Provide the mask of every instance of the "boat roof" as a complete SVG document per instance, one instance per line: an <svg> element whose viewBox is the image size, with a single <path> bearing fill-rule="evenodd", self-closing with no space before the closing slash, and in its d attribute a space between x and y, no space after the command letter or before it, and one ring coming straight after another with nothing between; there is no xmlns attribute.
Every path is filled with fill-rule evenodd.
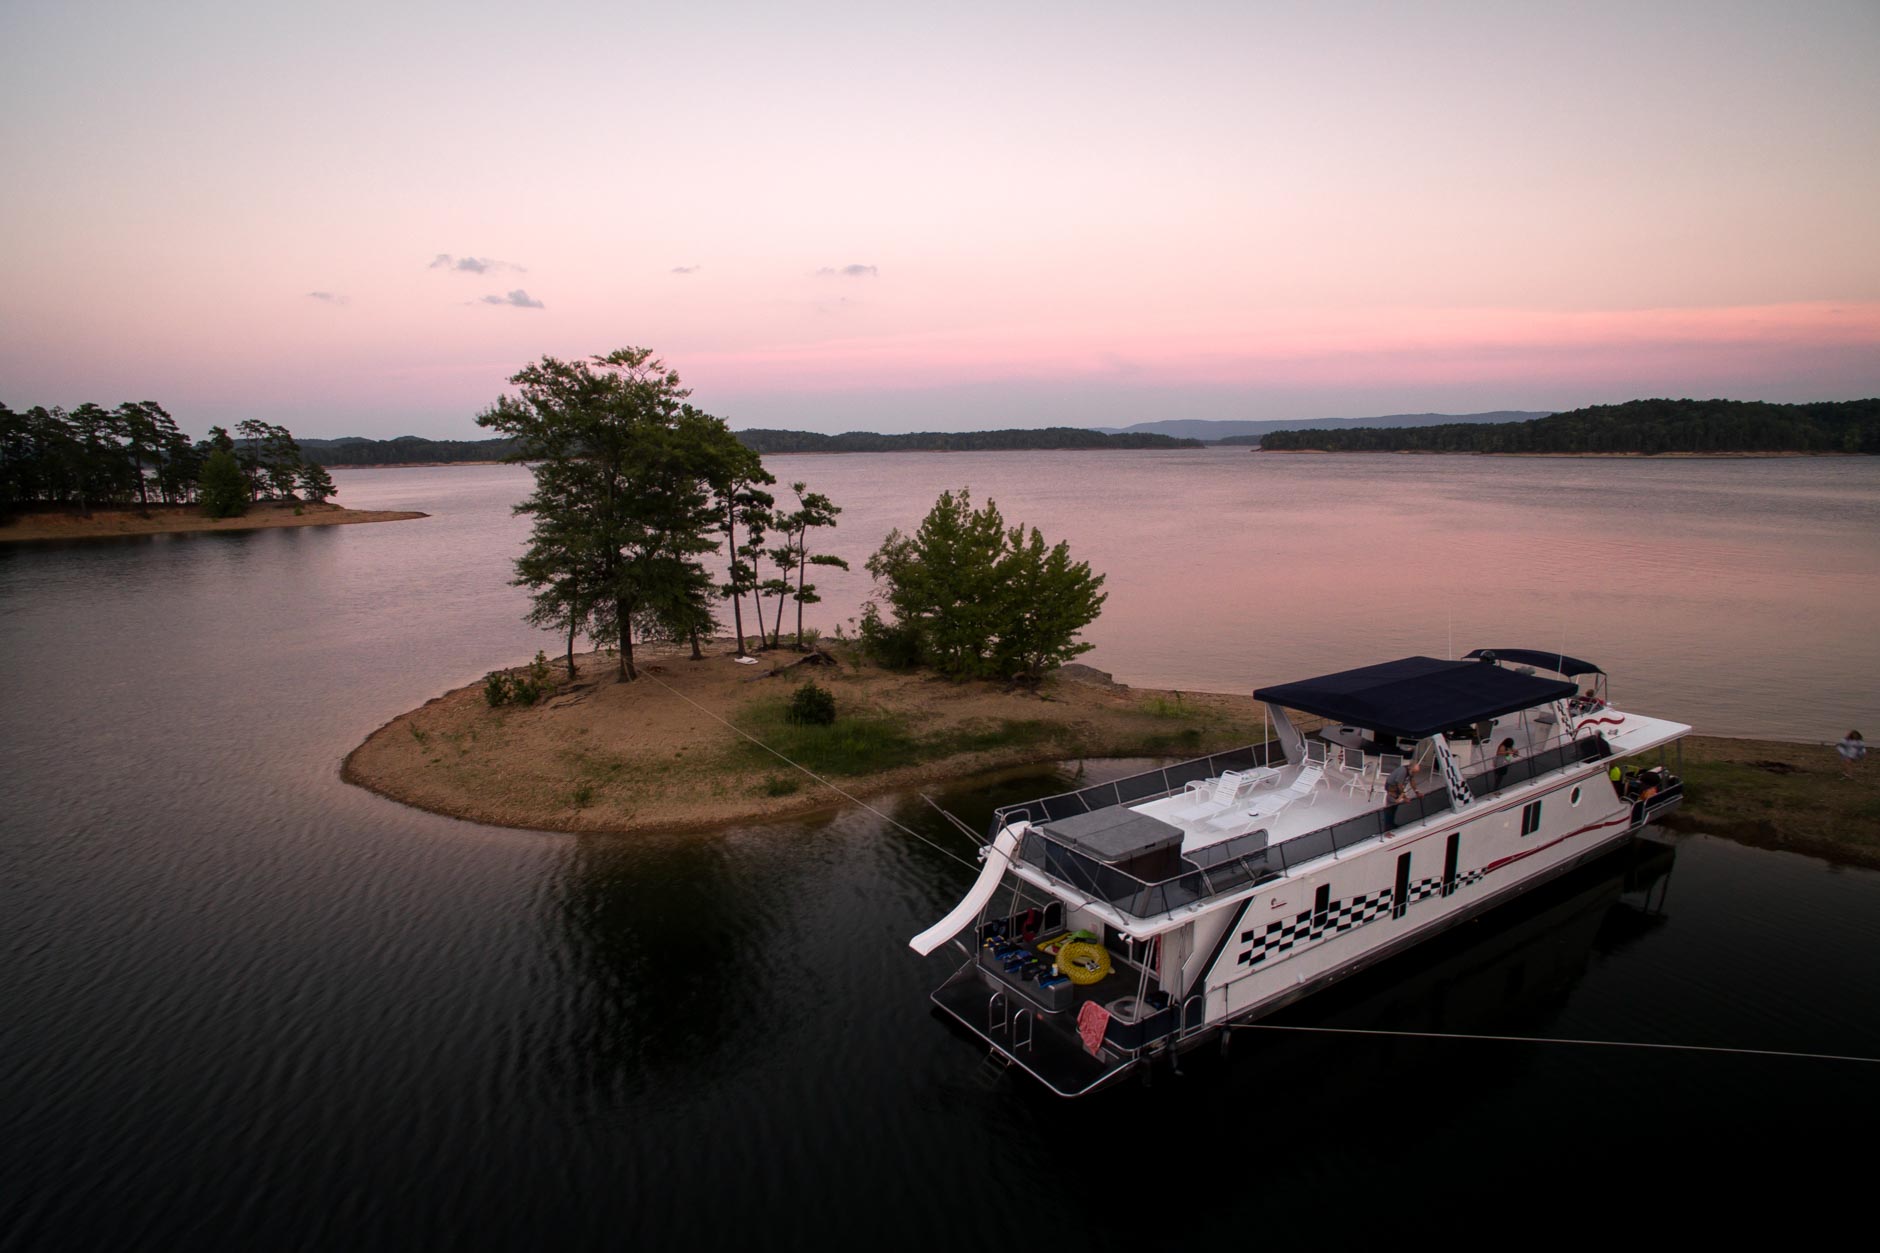
<svg viewBox="0 0 1880 1253"><path fill-rule="evenodd" d="M1476 649L1465 655L1465 659L1487 659L1543 668L1570 678L1585 674L1604 674L1603 670L1593 663L1552 651L1513 648L1509 649Z"/></svg>
<svg viewBox="0 0 1880 1253"><path fill-rule="evenodd" d="M1255 699L1403 738L1422 739L1450 729L1578 695L1576 684L1501 668L1486 659L1455 661L1415 656L1255 690Z"/></svg>

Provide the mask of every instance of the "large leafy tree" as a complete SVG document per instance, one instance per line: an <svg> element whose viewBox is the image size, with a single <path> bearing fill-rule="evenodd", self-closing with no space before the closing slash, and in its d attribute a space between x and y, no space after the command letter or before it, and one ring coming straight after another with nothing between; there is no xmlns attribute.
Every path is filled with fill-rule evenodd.
<svg viewBox="0 0 1880 1253"><path fill-rule="evenodd" d="M517 568L519 579L534 589L538 608L547 603L581 615L591 636L618 647L620 679L638 678L632 651L636 627L682 638L699 628L699 589L712 587L709 578L700 579L702 556L716 550L717 500L751 457L720 420L691 407L678 375L645 348L630 348L570 363L549 357L525 367L508 381L519 390L478 416L478 422L518 441L512 460L533 462L537 489L516 510L534 518L530 546Z"/></svg>
<svg viewBox="0 0 1880 1253"><path fill-rule="evenodd" d="M1048 547L1037 528L1007 527L994 502L975 510L968 491L944 492L913 535L892 531L867 564L896 620L890 627L875 612L865 616L863 634L877 644L888 642L901 660L921 661L950 676L998 678L1036 684L1049 670L1092 647L1076 637L1098 615L1105 598L1102 575L1092 573L1087 562L1072 562L1066 542Z"/></svg>

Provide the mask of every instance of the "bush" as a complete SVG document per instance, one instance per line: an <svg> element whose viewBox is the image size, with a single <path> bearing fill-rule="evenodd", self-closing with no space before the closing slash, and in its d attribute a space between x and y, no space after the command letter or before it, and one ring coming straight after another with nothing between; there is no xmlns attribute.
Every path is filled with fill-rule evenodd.
<svg viewBox="0 0 1880 1253"><path fill-rule="evenodd" d="M799 725L832 725L836 720L836 703L832 693L812 682L805 684L794 693L785 711L786 721Z"/></svg>
<svg viewBox="0 0 1880 1253"><path fill-rule="evenodd" d="M877 664L892 670L908 670L917 667L921 660L920 636L917 630L907 624L886 622L882 619L877 606L871 603L864 607L858 631L858 638L866 655Z"/></svg>
<svg viewBox="0 0 1880 1253"><path fill-rule="evenodd" d="M766 778L765 791L766 796L777 797L792 795L798 792L801 786L800 780L792 776L773 775Z"/></svg>
<svg viewBox="0 0 1880 1253"><path fill-rule="evenodd" d="M544 653L539 649L534 659L521 675L514 676L502 671L492 672L485 677L484 694L487 704L492 708L507 704L533 705L553 692L554 684L550 664Z"/></svg>

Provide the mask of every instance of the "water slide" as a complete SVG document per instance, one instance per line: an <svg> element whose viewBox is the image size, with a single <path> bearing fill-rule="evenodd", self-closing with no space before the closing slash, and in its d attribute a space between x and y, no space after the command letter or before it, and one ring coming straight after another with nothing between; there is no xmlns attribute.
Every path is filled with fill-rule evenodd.
<svg viewBox="0 0 1880 1253"><path fill-rule="evenodd" d="M951 939L976 919L996 890L1009 863L1010 856L1017 846L1017 838L1009 828L1003 828L987 853L984 865L972 888L958 906L940 921L911 940L909 946L924 957Z"/></svg>

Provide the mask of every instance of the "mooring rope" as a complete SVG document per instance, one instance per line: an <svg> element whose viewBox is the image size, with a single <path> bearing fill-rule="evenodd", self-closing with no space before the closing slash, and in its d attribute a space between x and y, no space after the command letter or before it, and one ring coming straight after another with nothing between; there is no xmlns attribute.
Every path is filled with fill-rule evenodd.
<svg viewBox="0 0 1880 1253"><path fill-rule="evenodd" d="M894 827L919 840L963 865L976 876L980 871L980 867L890 816L774 748L668 684L649 670L641 671L644 676L651 679L667 691L803 774Z"/></svg>
<svg viewBox="0 0 1880 1253"><path fill-rule="evenodd" d="M1873 1057L1776 1050L1654 1042L1412 1031L1255 1023L1226 1024L1226 1030L1260 1030L1328 1034L1493 1042L1506 1042L1644 1049L1873 1064L1880 1064L1880 1058Z"/></svg>

